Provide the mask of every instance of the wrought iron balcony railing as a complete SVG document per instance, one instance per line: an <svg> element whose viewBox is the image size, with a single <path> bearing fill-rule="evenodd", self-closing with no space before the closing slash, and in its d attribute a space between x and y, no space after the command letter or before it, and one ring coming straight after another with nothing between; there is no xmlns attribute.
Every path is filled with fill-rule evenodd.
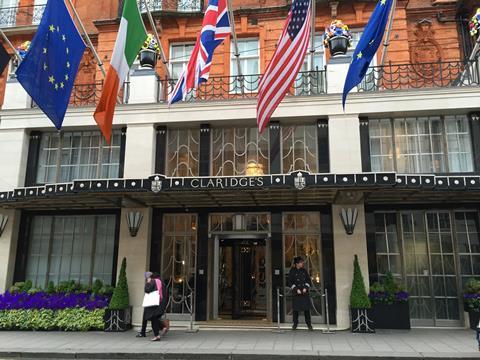
<svg viewBox="0 0 480 360"><path fill-rule="evenodd" d="M46 5L24 6L20 6L4 8L0 8L0 28L9 28L13 27L22 26L38 25L43 15Z"/></svg>
<svg viewBox="0 0 480 360"><path fill-rule="evenodd" d="M211 76L208 82L203 84L197 89L189 93L186 98L188 102L201 101L211 101L234 100L256 98L258 93L259 81L261 75L258 74L254 75L232 76ZM326 81L325 70L313 70L315 71L302 72L298 75L296 80L293 85L289 90L287 96L308 96L326 94ZM168 97L172 92L177 81L173 79L160 79L159 81L157 102L165 102Z"/></svg>
<svg viewBox="0 0 480 360"><path fill-rule="evenodd" d="M182 13L195 12L200 12L203 7L203 0L149 0L148 3L150 11L154 12L157 11L182 12ZM146 8L144 0L138 0L139 5L141 12L146 12Z"/></svg>
<svg viewBox="0 0 480 360"><path fill-rule="evenodd" d="M370 68L365 79L357 88L359 92L391 91L436 88L475 87L480 86L480 59L475 61L459 61L395 65L391 64ZM187 102L221 101L248 99L255 99L258 95L258 91L260 75L246 75L242 76L211 76L209 81L188 94L186 98ZM287 97L298 96L317 96L327 93L326 69L300 72L291 88L288 90ZM74 86L70 102L71 106L95 106L99 101L103 87L103 80L92 84L78 84ZM150 90L140 85L140 99L151 99L151 102L165 103L172 92L176 83L175 79L157 79L156 84ZM133 99L138 93L131 94L131 84L137 76L132 75L119 96L120 102L131 103L138 101ZM133 91L139 91L138 82Z"/></svg>
<svg viewBox="0 0 480 360"><path fill-rule="evenodd" d="M465 86L480 86L480 61L478 59L474 61L452 61L410 64L395 64L389 63L388 65L371 67L367 72L365 79L357 88L359 92L368 91L381 91L411 89L432 88L460 87Z"/></svg>

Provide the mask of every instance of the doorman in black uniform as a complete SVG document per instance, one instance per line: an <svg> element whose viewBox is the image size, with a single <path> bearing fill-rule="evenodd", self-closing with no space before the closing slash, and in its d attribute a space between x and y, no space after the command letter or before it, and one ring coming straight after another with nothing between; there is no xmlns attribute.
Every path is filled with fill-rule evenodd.
<svg viewBox="0 0 480 360"><path fill-rule="evenodd" d="M310 332L314 330L311 324L311 315L310 311L311 307L310 293L310 289L312 285L311 278L304 266L304 260L300 257L295 257L293 263L292 267L290 270L288 278L288 283L292 290L293 325L292 330L296 330L298 325L299 312L303 310L306 324Z"/></svg>

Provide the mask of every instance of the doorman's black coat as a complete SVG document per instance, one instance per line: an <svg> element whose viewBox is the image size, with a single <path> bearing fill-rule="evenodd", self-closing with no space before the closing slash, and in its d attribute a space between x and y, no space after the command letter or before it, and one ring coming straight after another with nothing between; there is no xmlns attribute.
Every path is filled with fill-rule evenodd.
<svg viewBox="0 0 480 360"><path fill-rule="evenodd" d="M288 278L288 283L292 290L292 307L293 311L305 311L310 310L311 306L311 302L309 292L312 285L311 279L309 273L304 268L298 269L295 267L290 270ZM303 291L301 295L297 294L297 290ZM303 290L307 288L307 292L304 295Z"/></svg>

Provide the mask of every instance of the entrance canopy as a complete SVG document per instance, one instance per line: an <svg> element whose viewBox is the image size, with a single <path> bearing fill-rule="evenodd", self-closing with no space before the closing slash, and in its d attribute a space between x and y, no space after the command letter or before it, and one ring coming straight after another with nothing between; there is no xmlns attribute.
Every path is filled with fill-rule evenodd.
<svg viewBox="0 0 480 360"><path fill-rule="evenodd" d="M0 192L0 207L26 209L54 209L58 208L79 209L123 207L153 207L174 208L252 206L319 205L335 202L339 196L346 194L352 200L362 198L354 195L360 193L367 203L425 203L446 202L451 201L476 202L480 201L480 176L401 175L393 173L327 174L311 174L300 170L290 174L259 176L227 177L167 177L163 175L153 175L147 179L113 179L79 180L74 182L21 188L6 192Z"/></svg>

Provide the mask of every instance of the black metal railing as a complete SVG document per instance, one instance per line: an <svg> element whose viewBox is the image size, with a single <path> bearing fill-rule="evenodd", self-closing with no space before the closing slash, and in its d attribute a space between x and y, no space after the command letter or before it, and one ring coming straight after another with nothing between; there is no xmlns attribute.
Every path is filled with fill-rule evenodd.
<svg viewBox="0 0 480 360"><path fill-rule="evenodd" d="M76 84L74 85L70 99L70 106L96 106L100 98L103 87L103 81L99 81L93 84Z"/></svg>
<svg viewBox="0 0 480 360"><path fill-rule="evenodd" d="M187 94L186 101L190 102L197 101L211 101L234 100L256 98L258 94L258 89L261 75L257 74L256 75L230 76L211 76L207 83L201 84L200 87ZM288 92L286 96L310 96L324 94L326 93L326 81L325 70L313 70L315 71L301 72ZM165 102L169 97L173 91L177 81L174 79L158 79L157 102Z"/></svg>
<svg viewBox="0 0 480 360"><path fill-rule="evenodd" d="M46 5L23 6L20 6L4 8L0 8L0 27L3 28L21 26L38 25L43 15Z"/></svg>
<svg viewBox="0 0 480 360"><path fill-rule="evenodd" d="M149 0L148 2L149 10L153 12L159 11L174 12L198 12L202 11L203 5L203 0ZM142 13L146 12L146 8L144 0L138 0L139 8Z"/></svg>
<svg viewBox="0 0 480 360"><path fill-rule="evenodd" d="M406 64L394 64L390 63L383 66L377 66L369 68L366 77L357 88L359 92L368 91L379 91L428 88L462 87L465 86L480 86L480 62L478 59L474 61L441 61L428 63Z"/></svg>

